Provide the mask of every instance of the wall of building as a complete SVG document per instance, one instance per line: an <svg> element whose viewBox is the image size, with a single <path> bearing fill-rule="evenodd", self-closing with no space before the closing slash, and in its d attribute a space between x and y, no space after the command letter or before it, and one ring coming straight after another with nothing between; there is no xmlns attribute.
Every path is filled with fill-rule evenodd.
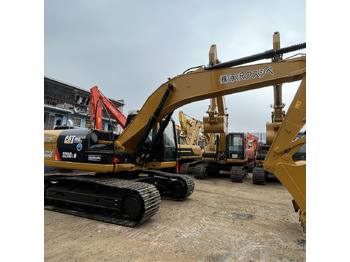
<svg viewBox="0 0 350 262"><path fill-rule="evenodd" d="M90 119L91 110L90 109L90 91L85 90L44 76L44 129L53 129L57 126L69 126L84 127L88 124L91 124ZM124 104L123 100L115 100L108 98L122 113ZM118 133L121 133L121 128L115 119L111 119L113 130ZM104 129L108 131L109 125L109 121L106 112L103 112Z"/></svg>

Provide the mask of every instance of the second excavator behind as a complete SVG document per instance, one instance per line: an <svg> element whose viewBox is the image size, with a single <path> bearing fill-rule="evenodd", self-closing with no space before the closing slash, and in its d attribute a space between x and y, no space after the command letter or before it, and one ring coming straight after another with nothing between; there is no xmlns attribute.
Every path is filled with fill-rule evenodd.
<svg viewBox="0 0 350 262"><path fill-rule="evenodd" d="M202 156L202 149L200 146L200 142L204 142L201 136L201 130L203 125L201 121L187 115L181 111L179 111L179 116L180 128L178 134L178 165L177 172L184 174L188 174L192 173L191 168L196 163L201 160Z"/></svg>

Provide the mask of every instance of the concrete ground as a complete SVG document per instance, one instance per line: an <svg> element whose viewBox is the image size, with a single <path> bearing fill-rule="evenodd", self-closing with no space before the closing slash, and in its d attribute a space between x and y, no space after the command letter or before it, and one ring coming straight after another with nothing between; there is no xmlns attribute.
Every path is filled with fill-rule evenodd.
<svg viewBox="0 0 350 262"><path fill-rule="evenodd" d="M135 228L129 228L45 210L44 215L45 222L44 237L45 261L137 261L141 262L156 261L306 261L306 239L292 205L292 198L288 191L276 180L270 181L264 186L252 184L251 173L243 183L232 183L229 177L208 178L204 180L195 180L196 185L194 193L187 199L181 202L162 200L161 206L157 214L145 223Z"/></svg>

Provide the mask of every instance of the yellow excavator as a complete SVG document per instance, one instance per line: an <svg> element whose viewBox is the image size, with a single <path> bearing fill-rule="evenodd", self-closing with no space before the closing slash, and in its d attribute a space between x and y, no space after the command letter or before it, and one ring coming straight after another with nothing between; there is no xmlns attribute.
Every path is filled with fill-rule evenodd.
<svg viewBox="0 0 350 262"><path fill-rule="evenodd" d="M258 184L262 185L266 184L266 179L269 175L273 175L265 170L263 167L263 163L269 149L283 120L285 116L285 111L282 109L286 106L282 101L282 84L273 84L274 103L273 108L274 110L271 115L271 123L269 122L266 123L266 143L260 143L257 150L256 161L256 165L252 172L252 180L254 184ZM280 36L279 32L275 32L273 36L273 49L280 49ZM272 62L277 62L282 59L282 55L277 55L272 58Z"/></svg>
<svg viewBox="0 0 350 262"><path fill-rule="evenodd" d="M180 173L187 174L192 174L193 172L195 178L202 179L209 175L213 175L219 173L219 166L222 169L224 159L221 158L225 156L226 146L226 138L228 126L228 116L225 104L225 99L221 96L210 99L210 105L207 111L208 116L203 116L203 122L196 120L191 121L193 127L195 123L200 123L203 134L206 139L204 149L200 159L199 158L195 161L187 162L181 161ZM187 134L198 135L198 133L195 133L195 129L186 128L186 126L192 126L189 124L189 119L184 116L186 115L179 113L179 118L182 128L188 130ZM209 53L209 61L218 63L219 62L216 57L216 46L214 44ZM182 150L179 146L180 156Z"/></svg>
<svg viewBox="0 0 350 262"><path fill-rule="evenodd" d="M282 109L286 106L282 101L282 84L275 84L273 86L274 104L270 106L275 110L271 114L271 123L269 122L266 123L266 143L260 143L257 150L256 159L256 165L253 169L252 174L252 180L254 184L258 184L262 185L266 184L266 181L269 176L275 176L263 168L263 164L266 156L281 125L285 117L285 111ZM277 50L280 49L280 32L275 32L273 36L273 49ZM305 158L306 152L302 152L306 149L304 145L295 155L296 158ZM282 59L282 54L276 56L272 58L272 62L277 62ZM303 135L301 133L296 137L298 138Z"/></svg>
<svg viewBox="0 0 350 262"><path fill-rule="evenodd" d="M199 144L200 140L200 133L203 126L202 122L185 114L183 111L179 111L179 117L180 127L179 131L178 156L178 169L179 173L184 174L189 174L193 173L193 165L199 161L202 157L202 149Z"/></svg>
<svg viewBox="0 0 350 262"><path fill-rule="evenodd" d="M215 133L209 133L203 132L204 144L204 152L210 153L211 151L212 153L216 152L216 144L217 134Z"/></svg>
<svg viewBox="0 0 350 262"><path fill-rule="evenodd" d="M248 160L246 150L246 143L245 134L242 132L228 133L228 116L225 104L225 100L223 96L212 98L210 109L207 112L209 116L203 117L204 127L204 132L209 134L216 135L216 142L214 145L210 145L206 147L202 155L202 162L196 165L194 169L194 177L201 179L211 175L218 175L222 171L229 172L232 182L242 182L246 177L248 173ZM209 60L214 64L218 63L216 52L216 47L214 44L210 51Z"/></svg>
<svg viewBox="0 0 350 262"><path fill-rule="evenodd" d="M306 135L295 141L296 136L305 123L306 101L306 56L304 55L272 62L249 65L244 64L265 59L270 59L278 55L306 48L306 42L277 50L270 50L250 56L225 62L192 68L170 79L151 94L137 115L127 119L124 131L118 136L110 132L93 129L44 130L44 166L54 168L87 171L76 175L44 175L45 208L59 212L82 216L128 226L135 226L147 220L156 213L160 205L160 196L178 200L186 199L194 191L194 183L190 176L175 174L177 150L175 127L171 117L174 110L184 105L197 101L251 90L282 83L302 80L299 88L264 162L264 168L269 172L274 173L291 194L296 211L300 211L301 224L306 225L306 161L294 162L291 156L306 142Z"/></svg>
<svg viewBox="0 0 350 262"><path fill-rule="evenodd" d="M229 173L232 182L242 182L248 176L248 158L246 150L246 138L243 132L228 133L228 115L224 96L220 96L211 99L211 104L207 112L208 116L203 117L204 132L216 136L215 144L206 147L202 155L202 162L196 164L194 168L194 177L200 179L210 176L217 175L221 172ZM221 63L220 62L217 57L216 45L212 45L209 54L209 64L213 65Z"/></svg>

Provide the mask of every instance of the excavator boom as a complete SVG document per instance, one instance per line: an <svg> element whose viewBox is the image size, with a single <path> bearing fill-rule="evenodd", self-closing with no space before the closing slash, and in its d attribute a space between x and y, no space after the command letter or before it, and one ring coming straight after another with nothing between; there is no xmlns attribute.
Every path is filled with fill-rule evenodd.
<svg viewBox="0 0 350 262"><path fill-rule="evenodd" d="M150 96L133 121L124 131L117 140L128 150L133 152L137 145L134 141L139 141L151 116L150 113L155 111L158 104L168 87L172 90L169 95L160 113L157 121L159 121L176 109L186 104L200 100L232 94L251 90L273 85L279 83L294 82L302 79L306 72L306 57L298 57L287 60L282 60L277 62L230 68L223 68L215 70L206 70L202 68L190 73L174 77L162 85Z"/></svg>
<svg viewBox="0 0 350 262"><path fill-rule="evenodd" d="M95 115L95 123L96 129L102 130L102 106L104 106L106 110L107 110L123 129L125 128L126 120L126 118L124 114L109 100L100 92L97 86L95 86L90 89L91 95L90 104L91 102L91 117L90 121L93 122Z"/></svg>

